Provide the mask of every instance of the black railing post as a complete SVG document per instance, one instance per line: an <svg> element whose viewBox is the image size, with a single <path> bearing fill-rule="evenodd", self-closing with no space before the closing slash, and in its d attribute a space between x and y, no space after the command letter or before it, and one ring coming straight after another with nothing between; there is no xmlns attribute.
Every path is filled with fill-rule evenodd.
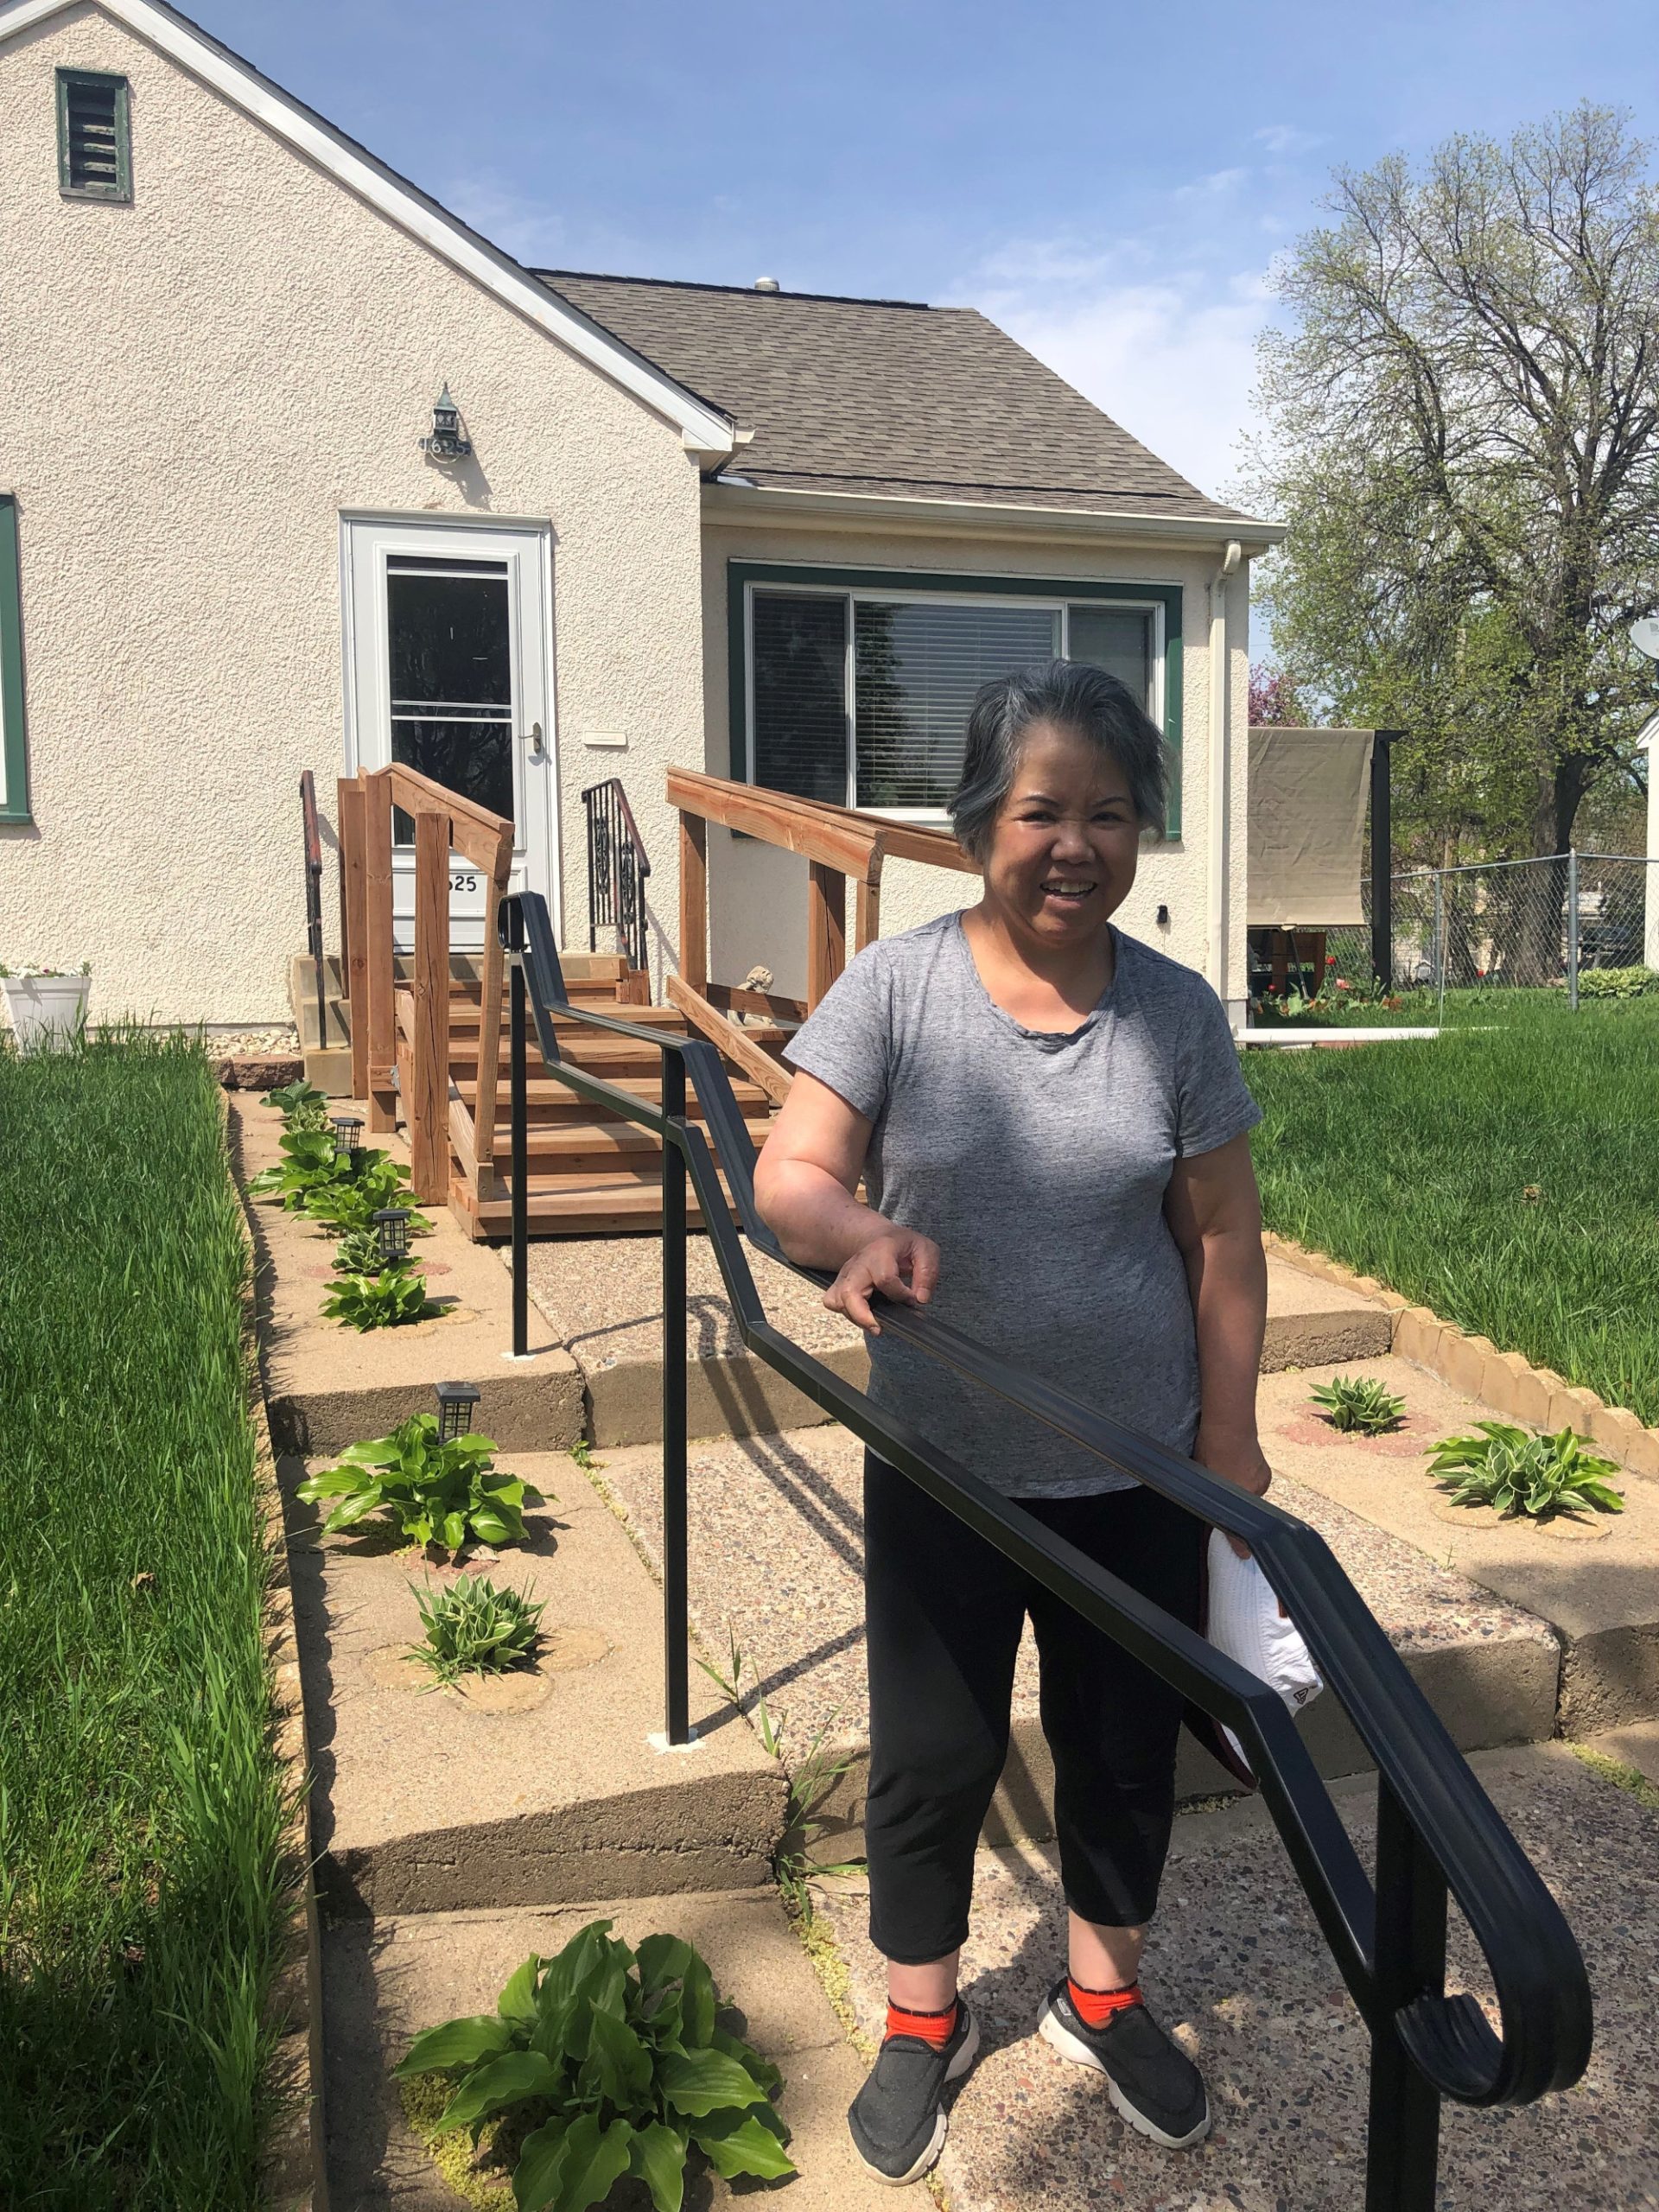
<svg viewBox="0 0 1659 2212"><path fill-rule="evenodd" d="M684 1064L677 1052L664 1049L662 1058L662 1107L664 1123L662 1162L664 1334L663 1364L663 1558L666 1740L672 1746L690 1741L687 1562L687 1181L685 1157L674 1140L676 1124L683 1121L686 1098Z"/></svg>
<svg viewBox="0 0 1659 2212"><path fill-rule="evenodd" d="M1391 784L1391 747L1397 731L1375 730L1370 766L1370 849L1372 964L1377 986L1387 990L1393 983Z"/></svg>
<svg viewBox="0 0 1659 2212"><path fill-rule="evenodd" d="M524 925L516 904L511 910L510 931L511 994L510 1012L510 1047L512 1290L512 1349L515 1358L528 1357L528 1284L527 1001L523 962Z"/></svg>
<svg viewBox="0 0 1659 2212"><path fill-rule="evenodd" d="M1395 2024L1396 2014L1421 1997L1440 1998L1444 1988L1446 1933L1446 1890L1444 1877L1427 1852L1389 1783L1378 1776L1375 1888L1374 1986L1365 2212L1435 2212L1440 2096L1410 2058Z"/></svg>

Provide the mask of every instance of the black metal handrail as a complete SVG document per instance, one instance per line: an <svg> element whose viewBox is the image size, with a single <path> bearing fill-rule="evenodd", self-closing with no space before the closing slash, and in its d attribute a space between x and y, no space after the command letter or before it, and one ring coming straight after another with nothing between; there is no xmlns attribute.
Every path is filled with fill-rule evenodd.
<svg viewBox="0 0 1659 2212"><path fill-rule="evenodd" d="M946 1324L884 1306L883 1328L954 1368L1201 1518L1249 1543L1371 1757L1378 1774L1375 1879L1369 1876L1277 1694L800 1349L768 1321L730 1211L755 1249L818 1284L829 1276L791 1263L753 1206L754 1148L715 1047L569 1004L543 899L528 893L503 901L503 932L511 958L515 1351L527 1350L526 1016L533 1016L547 1072L582 1096L659 1134L664 1143L664 1587L669 1741L688 1740L685 1439L685 1200L690 1177L745 1345L931 1496L1246 1744L1267 1804L1372 2043L1366 2212L1433 2212L1440 2097L1482 2107L1518 2106L1576 2082L1590 2057L1592 2006L1582 1960L1561 1912L1325 1541L1312 1528L1013 1367ZM655 1045L663 1054L660 1106L562 1059L554 1016ZM1471 1996L1444 1993L1448 1891L1479 1944L1493 1981L1500 2033ZM709 1132L684 1115L688 1074Z"/></svg>
<svg viewBox="0 0 1659 2212"><path fill-rule="evenodd" d="M581 797L586 817L589 950L596 950L601 926L617 930L631 969L644 970L648 965L648 945L645 887L652 868L620 779L613 776L582 791Z"/></svg>
<svg viewBox="0 0 1659 2212"><path fill-rule="evenodd" d="M302 772L300 781L306 870L306 906L308 948L313 962L317 1008L317 1040L320 1052L327 1047L327 1005L321 896L322 861L321 838L314 775L308 768Z"/></svg>

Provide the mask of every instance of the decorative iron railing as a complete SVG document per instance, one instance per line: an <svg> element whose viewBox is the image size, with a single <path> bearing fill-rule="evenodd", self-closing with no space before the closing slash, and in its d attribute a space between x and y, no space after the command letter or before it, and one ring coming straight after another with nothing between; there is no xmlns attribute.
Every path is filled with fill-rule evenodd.
<svg viewBox="0 0 1659 2212"><path fill-rule="evenodd" d="M631 969L643 971L648 967L648 944L645 889L652 868L620 778L613 777L583 790L581 794L586 819L589 950L597 950L600 928L614 928Z"/></svg>
<svg viewBox="0 0 1659 2212"><path fill-rule="evenodd" d="M314 774L308 767L300 777L306 874L306 914L308 950L313 963L316 1002L318 1049L327 1048L327 1021L321 897L322 858Z"/></svg>

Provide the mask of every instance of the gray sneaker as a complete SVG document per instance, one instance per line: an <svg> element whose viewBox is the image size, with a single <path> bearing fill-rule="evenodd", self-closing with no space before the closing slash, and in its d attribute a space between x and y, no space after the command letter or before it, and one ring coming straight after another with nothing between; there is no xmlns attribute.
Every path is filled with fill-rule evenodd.
<svg viewBox="0 0 1659 2212"><path fill-rule="evenodd" d="M958 1999L957 2021L944 2047L937 2050L918 2037L893 2036L884 2040L873 2070L849 2109L848 2125L861 2163L880 2181L896 2186L915 2182L932 2166L944 2146L948 2124L943 2101L946 2086L965 2076L978 2052L978 2029L967 2005Z"/></svg>
<svg viewBox="0 0 1659 2212"><path fill-rule="evenodd" d="M1090 2028L1074 2008L1065 1975L1050 1992L1039 2018L1039 2035L1064 2058L1105 2074L1111 2102L1131 2127L1166 2148L1189 2148L1209 2133L1211 2119L1204 2081L1198 2070L1160 2027L1142 2002L1116 2012L1101 2029Z"/></svg>

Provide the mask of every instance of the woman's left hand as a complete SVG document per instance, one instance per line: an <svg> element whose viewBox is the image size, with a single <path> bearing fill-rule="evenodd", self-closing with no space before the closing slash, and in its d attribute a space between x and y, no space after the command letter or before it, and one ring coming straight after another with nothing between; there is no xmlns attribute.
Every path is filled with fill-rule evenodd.
<svg viewBox="0 0 1659 2212"><path fill-rule="evenodd" d="M1193 1459L1208 1471L1259 1497L1268 1491L1273 1474L1255 1435L1229 1435L1206 1431L1201 1424L1193 1449ZM1250 1557L1249 1544L1228 1532L1227 1541L1240 1558Z"/></svg>

